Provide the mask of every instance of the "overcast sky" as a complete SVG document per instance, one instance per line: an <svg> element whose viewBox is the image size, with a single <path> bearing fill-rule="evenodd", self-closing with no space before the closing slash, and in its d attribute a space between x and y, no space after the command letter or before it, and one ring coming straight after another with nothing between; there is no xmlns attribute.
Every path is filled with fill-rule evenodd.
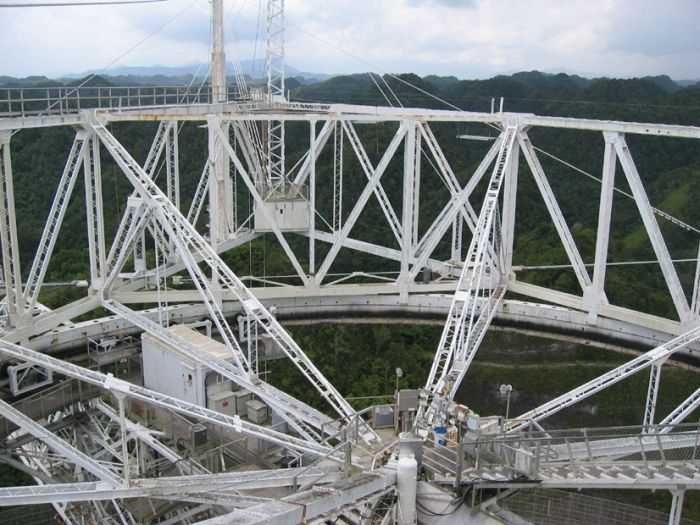
<svg viewBox="0 0 700 525"><path fill-rule="evenodd" d="M524 70L559 71L620 77L667 74L676 79L700 79L700 0L286 0L287 31L286 38L287 63L303 71L333 73L370 71L380 72L454 75L461 78L481 78ZM209 2L205 0L170 0L163 3L133 5L36 8L0 8L0 75L24 76L32 74L57 75L104 68L110 65L149 66L154 65L177 66L209 61ZM225 0L228 51L244 59L264 56L264 15L258 28L260 0ZM18 3L22 0L0 0L0 4Z"/></svg>

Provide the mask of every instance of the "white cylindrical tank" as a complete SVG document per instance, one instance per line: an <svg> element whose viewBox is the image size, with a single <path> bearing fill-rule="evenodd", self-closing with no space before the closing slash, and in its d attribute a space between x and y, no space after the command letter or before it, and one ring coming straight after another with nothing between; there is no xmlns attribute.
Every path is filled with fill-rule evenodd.
<svg viewBox="0 0 700 525"><path fill-rule="evenodd" d="M398 508L396 519L398 524L403 525L412 525L416 524L416 501L417 479L417 462L414 456L410 455L399 458L397 470Z"/></svg>

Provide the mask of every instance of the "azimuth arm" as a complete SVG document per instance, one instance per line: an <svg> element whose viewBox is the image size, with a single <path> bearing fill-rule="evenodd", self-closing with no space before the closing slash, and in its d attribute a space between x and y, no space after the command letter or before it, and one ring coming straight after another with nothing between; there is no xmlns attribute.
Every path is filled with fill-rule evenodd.
<svg viewBox="0 0 700 525"><path fill-rule="evenodd" d="M659 433L667 433L672 430L672 426L680 423L700 405L700 388L699 388L685 400L665 418L659 423L660 426L667 425L667 427L661 429Z"/></svg>
<svg viewBox="0 0 700 525"><path fill-rule="evenodd" d="M640 371L664 360L674 353L682 349L688 345L700 339L700 326L691 330L644 354L590 381L583 385L517 417L512 423L507 426L509 432L515 432L528 426L531 421L540 421L563 409L576 403Z"/></svg>

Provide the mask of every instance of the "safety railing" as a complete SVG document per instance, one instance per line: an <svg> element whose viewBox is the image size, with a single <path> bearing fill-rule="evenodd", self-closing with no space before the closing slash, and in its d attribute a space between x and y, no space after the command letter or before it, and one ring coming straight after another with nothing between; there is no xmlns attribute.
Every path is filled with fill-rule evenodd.
<svg viewBox="0 0 700 525"><path fill-rule="evenodd" d="M101 390L96 386L78 381L69 379L15 402L13 406L34 420L43 419L76 403L82 403L101 395ZM18 428L14 423L2 417L0 421L0 439L4 439L12 432Z"/></svg>
<svg viewBox="0 0 700 525"><path fill-rule="evenodd" d="M189 104L210 104L213 100L211 89L207 86L133 86L129 87L115 86L99 87L85 86L81 87L59 86L57 87L34 87L0 88L0 117L24 117L44 115L61 115L74 114L83 109L127 110ZM224 99L230 101L243 99L236 86L227 87Z"/></svg>
<svg viewBox="0 0 700 525"><path fill-rule="evenodd" d="M468 462L465 453L465 441L457 436L436 432L437 428L428 433L426 444L422 451L421 463L425 470L431 473L434 479L440 478L441 481L451 483L457 488L461 484L463 471Z"/></svg>
<svg viewBox="0 0 700 525"><path fill-rule="evenodd" d="M599 428L595 429L575 429L552 431L539 431L487 436L464 443L465 449L475 460L477 472L498 465L511 470L513 475L524 475L536 478L542 467L571 464L582 465L629 465L647 468L674 462L700 462L700 423L689 424Z"/></svg>

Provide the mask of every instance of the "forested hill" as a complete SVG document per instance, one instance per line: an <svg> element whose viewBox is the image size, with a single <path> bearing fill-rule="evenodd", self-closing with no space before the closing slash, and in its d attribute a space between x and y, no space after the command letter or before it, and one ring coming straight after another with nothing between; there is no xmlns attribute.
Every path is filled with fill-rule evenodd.
<svg viewBox="0 0 700 525"><path fill-rule="evenodd" d="M700 84L682 86L665 76L630 79L588 79L573 75L525 72L483 80L460 80L454 77L361 74L336 77L317 83L288 78L291 101L344 102L354 104L405 106L490 111L492 102L504 98L504 110L550 115L700 126ZM600 177L604 143L600 133L533 128L529 133L534 145L541 148L540 160L585 262L593 262L600 184L585 174ZM24 130L13 136L12 149L22 266L26 275L74 133L70 128ZM695 227L700 227L700 156L697 140L628 136L628 143L653 205ZM528 266L566 264L567 258L524 160L520 161L516 218L515 262ZM665 316L675 317L657 264L611 267L607 274L606 289L611 303ZM56 282L87 277L85 246L84 190L78 182L47 278ZM652 260L654 255L633 201L618 192L615 197L609 260L622 262ZM459 134L495 135L496 131L478 124L432 124L433 129L460 183L464 185L489 148L489 142L457 140ZM183 207L186 211L206 158L206 131L194 122L180 128L180 164ZM273 276L293 273L281 251L268 237L225 257L232 267L244 276L255 272ZM103 150L103 190L106 201L106 231L112 236L130 191L127 182ZM420 236L450 196L427 159L422 166ZM144 161L155 131L155 123L115 123L110 128L139 161ZM392 236L378 205L370 203L351 234L360 240L385 244ZM700 236L659 218L673 259L695 259ZM395 123L356 127L372 162L376 164L395 132ZM518 278L570 292L581 293L572 270L525 271ZM374 260L368 254L342 253L330 271L342 272L366 270L371 263L374 270L396 271L394 263ZM366 182L359 164L348 153L343 207L346 217ZM288 123L286 136L289 168L294 165L308 144L308 123ZM317 164L317 202L332 202L332 156L324 151ZM381 181L395 210L400 211L402 201L402 171L400 163L391 163ZM90 77L88 85L164 84L161 78ZM18 79L0 76L0 86L49 86L64 83L41 77ZM675 265L690 298L695 268L691 261ZM436 257L449 257L449 234L437 248ZM302 262L305 257L304 238L291 240ZM242 196L238 207L244 221L248 207L248 196ZM625 192L629 190L618 166L617 187ZM477 209L483 187L470 199ZM204 231L208 219L204 213L199 226ZM329 218L331 210L321 207L318 212ZM87 79L72 80L72 85L82 85ZM328 248L321 245L319 256ZM52 305L51 297L41 298Z"/></svg>
<svg viewBox="0 0 700 525"><path fill-rule="evenodd" d="M505 111L526 112L545 115L700 126L700 83L683 86L664 76L629 79L588 79L573 75L542 73L533 71L481 80L459 80L454 77L427 76L423 78L410 74L380 76L363 74L335 77L324 82L294 87L291 100L385 105L490 111L493 99L496 112L503 96ZM542 149L540 160L585 262L593 262L594 256L600 184L581 172L600 178L604 143L600 134L549 129L533 129L529 133L534 145ZM700 153L697 141L630 136L627 140L653 206L679 218L696 228L700 226ZM531 177L521 174L518 182L515 259L524 265L555 265L569 262ZM609 268L606 283L609 299L616 304L671 317L675 315L657 264ZM633 201L619 193L615 196L609 260L620 262L652 260L654 254ZM493 130L474 124L459 127L434 125L449 158L457 172L473 170L484 147L469 141L454 140L457 133L493 135ZM699 236L658 218L674 260L697 258ZM576 293L581 292L571 270L525 272L519 278ZM691 262L675 264L690 298L695 267ZM630 192L618 164L616 188ZM567 162L570 166L554 160L548 154ZM525 161L521 158L521 172L526 171Z"/></svg>
<svg viewBox="0 0 700 525"><path fill-rule="evenodd" d="M497 110L500 97L505 97L505 111L532 112L536 114L644 121L695 124L700 123L700 82L687 86L676 83L666 75L631 79L614 79L608 78L588 79L576 75L552 74L531 71L498 76L485 80L460 80L455 77L443 77L431 75L422 78L414 74L384 75L359 74L335 77L326 81L307 85L300 85L291 80L292 100L362 104L397 105L446 109L452 107L474 111L490 111L491 101L495 97Z"/></svg>

